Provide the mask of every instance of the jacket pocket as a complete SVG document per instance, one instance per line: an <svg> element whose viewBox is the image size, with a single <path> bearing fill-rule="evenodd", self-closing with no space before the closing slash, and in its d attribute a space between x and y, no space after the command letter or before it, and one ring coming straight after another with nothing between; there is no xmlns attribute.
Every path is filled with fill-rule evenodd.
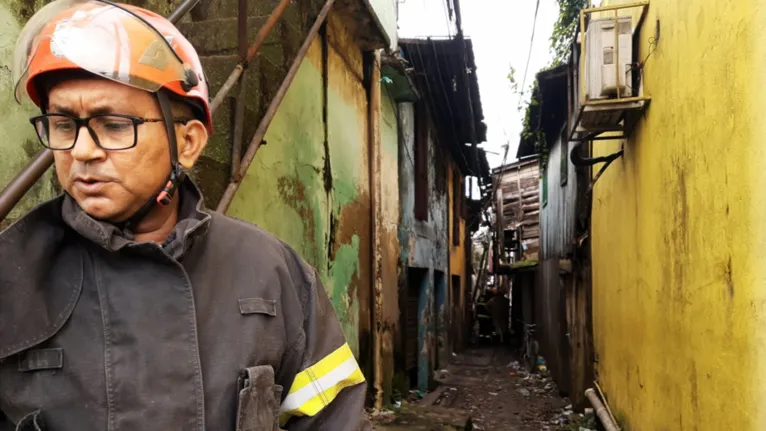
<svg viewBox="0 0 766 431"><path fill-rule="evenodd" d="M279 431L279 410L283 388L275 383L274 371L272 367L267 365L246 368L240 373L237 415L237 431Z"/></svg>

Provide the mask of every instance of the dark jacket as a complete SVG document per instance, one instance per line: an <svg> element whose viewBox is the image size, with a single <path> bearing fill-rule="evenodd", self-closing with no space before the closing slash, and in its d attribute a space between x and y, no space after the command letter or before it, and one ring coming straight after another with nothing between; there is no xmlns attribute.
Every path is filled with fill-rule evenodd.
<svg viewBox="0 0 766 431"><path fill-rule="evenodd" d="M179 221L164 245L134 242L116 227L90 218L69 196L62 196L40 206L0 234L0 431L19 429L62 431L277 430L280 422L285 430L347 430L370 429L363 408L366 386L327 295L316 273L287 245L253 225L202 209L200 192L189 182L182 189Z"/></svg>

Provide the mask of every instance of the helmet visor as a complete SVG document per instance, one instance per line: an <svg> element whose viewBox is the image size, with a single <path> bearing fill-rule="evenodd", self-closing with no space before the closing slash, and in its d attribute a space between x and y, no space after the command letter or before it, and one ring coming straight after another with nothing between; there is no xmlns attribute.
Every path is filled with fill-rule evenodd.
<svg viewBox="0 0 766 431"><path fill-rule="evenodd" d="M97 0L56 0L35 14L22 31L17 43L14 59L14 77L16 85L16 100L21 101L25 93L28 76L59 68L63 59L76 67L105 78L154 93L169 82L186 80L186 71L184 65L163 35L139 16L122 7Z"/></svg>

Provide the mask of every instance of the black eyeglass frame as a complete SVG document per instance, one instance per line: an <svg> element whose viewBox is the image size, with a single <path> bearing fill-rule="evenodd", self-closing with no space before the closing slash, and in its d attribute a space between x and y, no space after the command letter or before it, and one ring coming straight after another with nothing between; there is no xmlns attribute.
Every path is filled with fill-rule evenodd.
<svg viewBox="0 0 766 431"><path fill-rule="evenodd" d="M45 114L36 116L29 119L30 123L33 127L42 146L53 151L67 151L73 149L76 144L81 128L85 127L93 140L98 146L106 151L122 151L132 149L137 145L138 137L138 126L145 123L151 123L164 122L164 119L156 119L120 114L101 114L80 118L65 114L55 113L51 114ZM134 140L131 146L117 149L107 148L102 146L96 133L88 123L95 118L102 118L104 117L116 117L126 119L131 121L133 125L133 134ZM45 144L45 142L38 129L36 122L42 119L48 119L52 117L66 118L73 121L76 127L75 134L71 146L63 148L53 148ZM174 119L172 123L185 125L194 119L190 118L188 119Z"/></svg>

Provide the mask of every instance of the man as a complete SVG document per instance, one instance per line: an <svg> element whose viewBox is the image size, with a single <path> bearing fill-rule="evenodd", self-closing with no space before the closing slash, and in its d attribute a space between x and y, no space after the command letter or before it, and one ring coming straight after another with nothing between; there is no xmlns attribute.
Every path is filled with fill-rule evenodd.
<svg viewBox="0 0 766 431"><path fill-rule="evenodd" d="M492 338L492 329L493 331L492 317L488 309L487 305L492 296L492 290L485 290L478 298L475 308L475 312L476 318L479 324L479 335L480 343Z"/></svg>
<svg viewBox="0 0 766 431"><path fill-rule="evenodd" d="M501 344L505 343L505 336L508 330L509 322L509 310L510 304L505 292L505 288L503 285L493 297L487 301L487 309L492 317L492 322L494 330L499 338Z"/></svg>
<svg viewBox="0 0 766 431"><path fill-rule="evenodd" d="M318 276L291 248L254 226L204 210L199 190L185 176L202 151L212 130L207 88L197 54L185 38L165 19L143 9L96 0L55 0L33 16L19 37L14 68L18 98L27 95L43 112L31 120L42 144L54 151L56 172L66 194L40 206L0 234L0 431L11 430L200 430L353 430L370 428L363 411L365 383Z"/></svg>

